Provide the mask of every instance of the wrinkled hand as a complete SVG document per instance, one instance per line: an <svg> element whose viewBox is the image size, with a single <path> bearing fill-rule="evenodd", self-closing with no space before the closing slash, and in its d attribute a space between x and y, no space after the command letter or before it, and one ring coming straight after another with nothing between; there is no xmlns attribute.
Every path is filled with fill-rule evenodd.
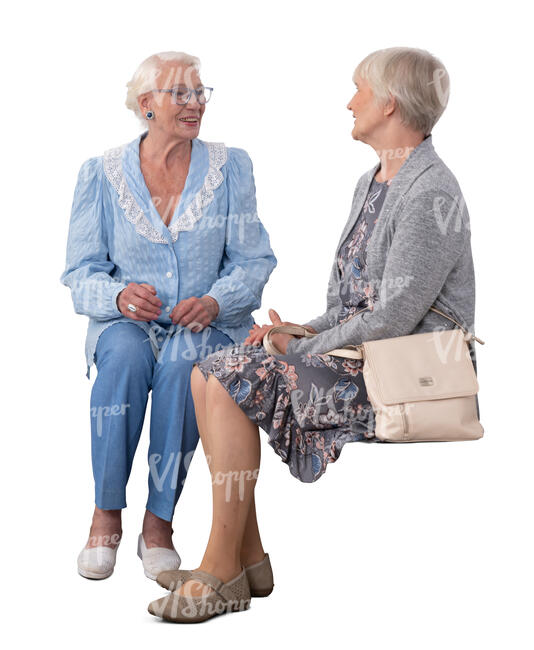
<svg viewBox="0 0 534 650"><path fill-rule="evenodd" d="M161 308L162 302L157 296L155 287L146 283L137 284L139 283L130 282L117 296L116 303L119 310L123 315L133 320L142 321L148 321L155 320L161 313ZM131 303L137 307L137 312L130 311L126 306Z"/></svg>
<svg viewBox="0 0 534 650"><path fill-rule="evenodd" d="M219 312L219 305L217 301L210 296L205 295L199 298L195 296L180 301L173 309L170 313L170 318L174 325L178 324L189 329L194 332L202 331L206 327L216 318Z"/></svg>
<svg viewBox="0 0 534 650"><path fill-rule="evenodd" d="M251 345L258 346L262 344L264 336L266 335L269 330L276 326L283 325L298 325L298 324L286 321L282 322L279 315L274 309L269 309L269 316L273 324L261 326L254 324L253 328L249 330L249 337L242 343L245 345ZM299 338L292 335L283 333L275 333L271 338L271 340L278 350L279 350L285 355L287 344L291 338ZM316 333L314 329L308 326L305 328L314 333Z"/></svg>

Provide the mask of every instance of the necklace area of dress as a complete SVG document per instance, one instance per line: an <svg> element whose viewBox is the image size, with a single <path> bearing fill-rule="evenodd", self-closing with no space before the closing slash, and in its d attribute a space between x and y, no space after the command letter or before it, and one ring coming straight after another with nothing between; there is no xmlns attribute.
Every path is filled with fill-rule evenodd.
<svg viewBox="0 0 534 650"><path fill-rule="evenodd" d="M376 174L374 177L374 180L378 183L382 185L387 184L389 188L389 186L391 183L395 175L389 179L384 180L386 181L381 182L376 179ZM378 169L376 173L380 173L381 169L381 167L380 165L380 169Z"/></svg>
<svg viewBox="0 0 534 650"><path fill-rule="evenodd" d="M386 181L381 182L376 180L376 178L374 178L375 182L381 185L386 185L389 187L393 179L394 178L388 179L384 180Z"/></svg>

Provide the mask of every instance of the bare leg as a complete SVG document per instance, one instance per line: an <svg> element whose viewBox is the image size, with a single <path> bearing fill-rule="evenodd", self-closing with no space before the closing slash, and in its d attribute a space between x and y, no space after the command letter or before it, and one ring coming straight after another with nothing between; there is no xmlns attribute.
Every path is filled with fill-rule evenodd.
<svg viewBox="0 0 534 650"><path fill-rule="evenodd" d="M243 537L240 554L241 564L244 566L255 564L263 560L265 556L265 552L263 548L259 531L257 520L254 494L253 494L246 522L245 531Z"/></svg>
<svg viewBox="0 0 534 650"><path fill-rule="evenodd" d="M254 493L253 494L246 522L240 554L240 559L243 566L247 566L261 561L265 556L265 552L262 544L257 521ZM201 372L195 367L193 370L191 378L191 389L193 393L197 423L204 452L208 462L211 458L210 445L210 433L207 427L206 418L206 394L207 382Z"/></svg>
<svg viewBox="0 0 534 650"><path fill-rule="evenodd" d="M225 582L237 576L242 569L241 552L260 461L260 444L258 428L238 406L214 376L210 375L207 383L198 369L193 368L191 383L202 443L208 458L212 480L213 510L211 534L199 568L213 574ZM178 591L190 595L200 595L206 592L206 585L192 581L186 581ZM251 540L260 538L254 511L249 530ZM201 380L205 385L205 399L202 403L202 389L198 390Z"/></svg>

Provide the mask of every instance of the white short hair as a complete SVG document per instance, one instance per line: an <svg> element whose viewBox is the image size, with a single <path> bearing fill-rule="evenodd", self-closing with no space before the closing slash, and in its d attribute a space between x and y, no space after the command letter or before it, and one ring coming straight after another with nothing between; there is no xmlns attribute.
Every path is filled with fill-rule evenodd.
<svg viewBox="0 0 534 650"><path fill-rule="evenodd" d="M373 52L363 59L357 66L353 76L353 81L358 76L368 82L379 105L384 106L392 94L396 100L402 122L411 128L429 135L445 109L448 101L450 84L448 72L442 62L426 50L406 47L391 47Z"/></svg>
<svg viewBox="0 0 534 650"><path fill-rule="evenodd" d="M156 78L160 72L163 62L171 61L189 66L196 71L200 71L200 60L196 57L183 52L167 51L154 54L145 59L138 67L131 79L126 85L128 89L125 104L128 109L132 110L146 127L146 118L140 110L137 100L138 97L154 88Z"/></svg>

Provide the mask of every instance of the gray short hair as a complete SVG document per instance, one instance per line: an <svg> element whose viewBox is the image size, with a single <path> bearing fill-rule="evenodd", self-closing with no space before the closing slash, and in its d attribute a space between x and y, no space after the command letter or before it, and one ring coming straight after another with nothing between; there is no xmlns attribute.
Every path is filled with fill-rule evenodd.
<svg viewBox="0 0 534 650"><path fill-rule="evenodd" d="M128 89L125 104L128 109L132 110L146 127L146 119L140 110L137 101L138 97L154 88L156 78L161 70L161 63L168 61L173 61L180 64L184 64L198 71L200 70L200 60L196 57L183 52L167 51L154 54L145 59L138 67L134 73L131 79L126 85Z"/></svg>
<svg viewBox="0 0 534 650"><path fill-rule="evenodd" d="M413 129L423 132L425 136L431 133L432 129L441 116L447 105L450 85L448 72L442 62L426 50L406 47L392 47L372 52L359 63L353 75L353 81L357 75L368 82L378 103L383 106L392 95L396 100L402 122Z"/></svg>

